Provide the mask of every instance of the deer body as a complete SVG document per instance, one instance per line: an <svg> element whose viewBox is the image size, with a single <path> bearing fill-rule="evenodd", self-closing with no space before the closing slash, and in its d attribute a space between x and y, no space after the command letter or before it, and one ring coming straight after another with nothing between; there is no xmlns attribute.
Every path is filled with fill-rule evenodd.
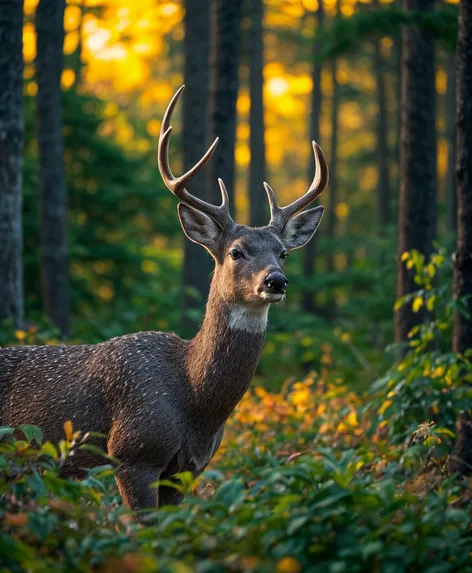
<svg viewBox="0 0 472 573"><path fill-rule="evenodd" d="M84 428L109 435L106 450L122 462L118 472L118 483L125 499L132 508L156 506L156 491L146 487L158 479L171 479L174 474L183 471L191 471L196 477L204 470L221 443L225 422L249 386L255 371L264 339L267 308L241 319L238 308L235 313L217 298L212 289L203 326L194 340L184 341L175 335L161 332L143 332L118 337L96 345L17 347L0 349L0 385L2 396L0 407L0 425L36 424L42 428L46 439L56 442L63 438L63 423L70 419L75 429ZM120 473L141 473L147 478L140 493L127 492L126 484L121 484ZM81 454L79 463L68 471L73 475L80 475L80 467L104 462ZM161 488L159 504L179 501L179 493L169 488Z"/></svg>
<svg viewBox="0 0 472 573"><path fill-rule="evenodd" d="M289 250L303 246L313 235L321 219L323 207L299 212L320 194L327 184L327 168L321 150L314 144L317 174L311 187L304 196L285 208L278 207L272 190L266 185L272 217L268 227L252 228L234 223L227 210L227 192L220 180L223 202L220 207L213 206L189 194L184 187L191 177L210 157L217 142L190 172L177 179L172 174L166 157L171 129L170 118L182 87L170 103L162 124L158 155L160 171L168 188L180 198L179 217L186 236L205 247L215 259L215 270L202 328L193 340L185 341L173 334L158 332L144 332L118 337L96 345L19 347L0 349L0 425L34 424L41 427L47 440L57 441L62 438L64 421L71 420L75 429L99 432L107 436L106 449L120 461L115 478L125 502L132 509L147 508L181 501L182 496L173 488L161 486L156 490L148 486L159 479L171 479L177 472L190 471L195 477L203 471L219 447L226 421L248 388L254 375L264 342L269 306L284 297L287 281L283 273L283 260ZM79 475L81 468L104 462L89 453L80 452L67 470L71 475Z"/></svg>

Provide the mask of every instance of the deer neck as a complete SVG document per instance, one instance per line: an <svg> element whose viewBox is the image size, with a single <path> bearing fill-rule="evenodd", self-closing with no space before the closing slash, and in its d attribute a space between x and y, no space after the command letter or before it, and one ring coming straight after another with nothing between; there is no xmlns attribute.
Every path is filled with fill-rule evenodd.
<svg viewBox="0 0 472 573"><path fill-rule="evenodd" d="M255 309L246 306L227 304L220 295L213 281L202 326L199 332L189 345L186 363L187 376L194 390L195 405L199 419L213 431L217 430L228 418L250 385L256 369L264 342L267 323L268 304Z"/></svg>

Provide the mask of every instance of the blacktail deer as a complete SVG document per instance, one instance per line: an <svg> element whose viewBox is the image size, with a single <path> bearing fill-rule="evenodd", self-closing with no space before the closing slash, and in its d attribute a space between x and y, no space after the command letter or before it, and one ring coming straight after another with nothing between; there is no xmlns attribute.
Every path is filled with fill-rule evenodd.
<svg viewBox="0 0 472 573"><path fill-rule="evenodd" d="M210 158L218 142L217 138L199 163L181 177L173 177L168 157L172 113L184 86L173 97L163 118L158 147L159 170L168 189L179 198L178 213L186 237L207 249L216 263L202 327L193 340L183 340L174 334L154 331L124 335L96 345L11 347L0 349L0 425L34 424L40 426L48 440L58 441L62 438L64 421L71 420L75 429L99 432L107 435L106 450L120 461L115 478L125 503L132 509L151 508L165 504L178 504L183 496L171 487L149 488L157 479L171 479L177 472L190 471L195 477L202 472L218 449L222 439L225 423L251 383L264 342L269 306L282 300L286 293L287 281L284 272L284 260L289 251L304 246L315 233L324 212L323 206L301 211L321 194L328 182L328 169L321 149L313 142L316 169L314 180L306 194L284 208L278 207L272 187L264 183L270 207L271 219L267 226L259 228L236 224L229 215L227 190L219 179L222 198L220 207L210 204L190 194L185 187ZM103 462L86 451L70 459L69 475L80 475L81 468Z"/></svg>

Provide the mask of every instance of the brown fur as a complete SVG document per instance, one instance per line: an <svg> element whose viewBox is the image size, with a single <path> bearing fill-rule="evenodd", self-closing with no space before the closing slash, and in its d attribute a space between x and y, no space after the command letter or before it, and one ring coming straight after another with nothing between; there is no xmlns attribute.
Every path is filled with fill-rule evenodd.
<svg viewBox="0 0 472 573"><path fill-rule="evenodd" d="M172 334L160 332L143 332L122 336L97 345L65 346L15 347L0 349L0 425L36 424L42 428L46 439L57 441L63 438L63 422L71 420L75 429L101 432L108 435L107 451L121 461L117 474L118 485L125 501L132 508L155 507L157 502L156 491L147 486L159 478L170 478L177 472L188 470L197 475L203 471L220 444L225 422L249 386L255 371L264 339L264 332L254 333L229 328L228 323L232 305L253 299L268 270L277 267L278 255L283 246L278 238L268 230L244 229L239 227L238 233L225 243L229 249L235 242L242 248L249 248L257 264L245 269L241 263L222 258L215 271L202 329L192 341L185 341ZM80 466L104 461L83 457L73 460L69 470L72 475L80 475ZM181 498L173 489L161 488L159 503L179 502ZM259 306L268 303L253 300Z"/></svg>

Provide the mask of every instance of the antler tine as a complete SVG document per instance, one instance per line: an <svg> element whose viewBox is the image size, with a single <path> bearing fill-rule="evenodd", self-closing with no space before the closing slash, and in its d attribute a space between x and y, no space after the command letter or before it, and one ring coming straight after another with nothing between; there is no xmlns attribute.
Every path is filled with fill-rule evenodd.
<svg viewBox="0 0 472 573"><path fill-rule="evenodd" d="M307 192L303 196L287 206L282 208L278 206L276 200L274 192L268 184L264 183L269 202L271 214L271 219L269 225L277 228L281 231L289 219L302 210L317 198L323 192L327 185L329 180L329 174L328 167L323 152L316 142L312 141L313 150L315 159L315 173L314 178Z"/></svg>
<svg viewBox="0 0 472 573"><path fill-rule="evenodd" d="M229 213L228 204L229 204L227 192L223 182L219 179L222 196L222 204L218 206L213 205L192 195L185 189L185 185L192 179L209 160L213 154L220 138L216 138L203 157L188 171L178 178L174 176L170 167L169 160L169 145L172 128L170 124L173 112L183 90L186 87L183 85L176 91L167 108L162 121L158 145L158 167L164 182L168 189L184 203L208 215L223 228L227 227L230 224L234 224Z"/></svg>
<svg viewBox="0 0 472 573"><path fill-rule="evenodd" d="M269 204L271 217L271 223L277 217L279 212L282 210L278 207L275 194L273 190L268 183L264 182L264 186L267 196Z"/></svg>

